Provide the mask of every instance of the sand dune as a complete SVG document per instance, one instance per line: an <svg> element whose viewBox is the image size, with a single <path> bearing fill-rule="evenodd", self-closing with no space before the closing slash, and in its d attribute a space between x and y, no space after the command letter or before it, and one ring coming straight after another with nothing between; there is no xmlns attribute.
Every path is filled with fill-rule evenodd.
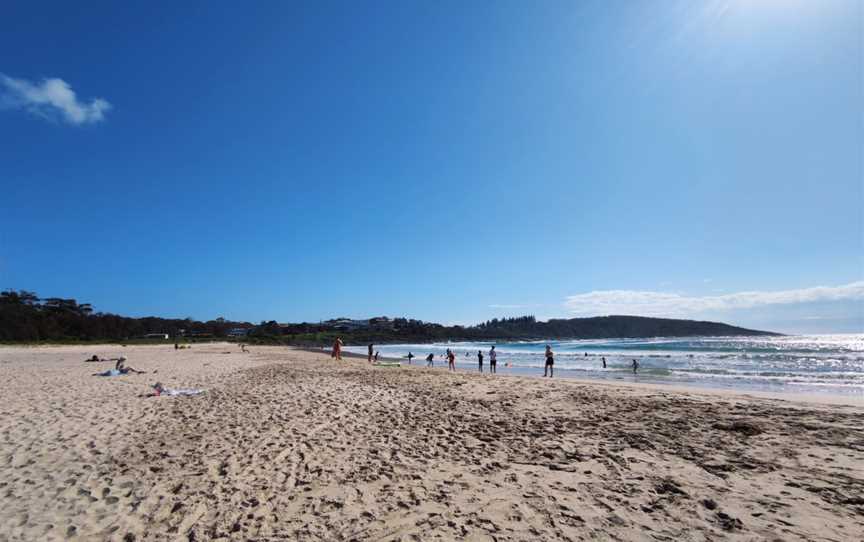
<svg viewBox="0 0 864 542"><path fill-rule="evenodd" d="M861 407L818 405L726 395L523 378L447 373L443 370L371 368L358 359L337 363L319 354L279 348L253 348L250 355L224 343L175 352L172 347L72 347L0 348L0 373L5 384L0 418L0 540L451 540L795 540L856 540L864 533L864 433ZM115 356L123 352L132 366L158 374L104 378L89 376L109 363L82 363L90 355ZM200 397L140 397L156 379L171 387L204 387L209 391Z"/></svg>

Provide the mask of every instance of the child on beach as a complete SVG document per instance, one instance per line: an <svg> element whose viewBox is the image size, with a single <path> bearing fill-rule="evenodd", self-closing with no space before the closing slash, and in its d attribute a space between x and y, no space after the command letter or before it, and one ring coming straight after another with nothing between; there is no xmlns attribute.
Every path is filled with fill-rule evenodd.
<svg viewBox="0 0 864 542"><path fill-rule="evenodd" d="M553 353L550 345L546 345L545 355L544 376L545 378L547 375L547 369L549 378L553 377L554 354Z"/></svg>
<svg viewBox="0 0 864 542"><path fill-rule="evenodd" d="M482 375L483 371L483 361L484 359L483 354L481 350L478 350L477 354L478 358L479 367L479 371Z"/></svg>
<svg viewBox="0 0 864 542"><path fill-rule="evenodd" d="M427 365L427 367L433 367L434 355L435 354L431 353L426 357Z"/></svg>

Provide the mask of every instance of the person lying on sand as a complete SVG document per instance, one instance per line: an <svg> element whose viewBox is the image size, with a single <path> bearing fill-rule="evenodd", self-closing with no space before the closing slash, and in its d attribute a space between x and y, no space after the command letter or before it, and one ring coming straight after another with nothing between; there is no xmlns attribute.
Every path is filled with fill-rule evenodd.
<svg viewBox="0 0 864 542"><path fill-rule="evenodd" d="M98 362L111 361L110 359L106 358L101 358L96 355L93 355L92 357L85 360L85 362Z"/></svg>
<svg viewBox="0 0 864 542"><path fill-rule="evenodd" d="M101 372L92 374L92 376L111 377L118 376L127 375L133 372L137 374L146 374L146 371L139 371L129 367L124 367L120 369L111 369Z"/></svg>
<svg viewBox="0 0 864 542"><path fill-rule="evenodd" d="M146 371L141 371L131 367L127 367L125 363L127 359L124 355L117 359L117 361L114 368L100 373L94 373L93 376L100 376L107 377L125 375L132 373L139 374L146 374Z"/></svg>
<svg viewBox="0 0 864 542"><path fill-rule="evenodd" d="M130 372L138 374L146 374L146 371L141 371L130 367L124 366L127 359L125 356L121 356L117 361L114 369L122 374L129 374Z"/></svg>

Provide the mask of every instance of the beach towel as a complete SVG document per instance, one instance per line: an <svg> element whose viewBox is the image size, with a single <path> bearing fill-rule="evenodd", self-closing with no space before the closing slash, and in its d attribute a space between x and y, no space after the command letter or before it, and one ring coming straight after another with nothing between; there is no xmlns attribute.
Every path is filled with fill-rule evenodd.
<svg viewBox="0 0 864 542"><path fill-rule="evenodd" d="M168 388L162 388L160 395L175 396L193 396L202 394L206 391L202 389L186 389L180 388L176 389Z"/></svg>

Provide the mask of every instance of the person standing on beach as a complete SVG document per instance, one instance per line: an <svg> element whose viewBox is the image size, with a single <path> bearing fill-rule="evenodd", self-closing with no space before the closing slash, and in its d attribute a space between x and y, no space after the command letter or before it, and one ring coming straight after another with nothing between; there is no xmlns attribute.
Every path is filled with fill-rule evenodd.
<svg viewBox="0 0 864 542"><path fill-rule="evenodd" d="M337 361L341 361L341 352L343 344L340 337L337 337L334 342L332 351L331 358L335 358Z"/></svg>
<svg viewBox="0 0 864 542"><path fill-rule="evenodd" d="M372 364L373 358L373 354L374 346L371 342L368 346L368 362Z"/></svg>
<svg viewBox="0 0 864 542"><path fill-rule="evenodd" d="M549 378L553 377L554 355L550 345L546 345L545 354L544 377L548 376L547 375L547 370Z"/></svg>
<svg viewBox="0 0 864 542"><path fill-rule="evenodd" d="M632 368L634 376L637 373L639 367L639 364L637 360L633 358L632 363Z"/></svg>
<svg viewBox="0 0 864 542"><path fill-rule="evenodd" d="M478 358L479 367L479 371L482 375L483 371L483 361L484 359L483 354L481 350L478 350L477 354Z"/></svg>
<svg viewBox="0 0 864 542"><path fill-rule="evenodd" d="M409 351L407 358L410 366L411 362L412 364L412 360L415 356Z"/></svg>
<svg viewBox="0 0 864 542"><path fill-rule="evenodd" d="M490 349L489 354L490 374L497 374L497 355L494 344Z"/></svg>
<svg viewBox="0 0 864 542"><path fill-rule="evenodd" d="M427 363L427 367L433 367L434 358L434 354L432 353L430 353L426 358Z"/></svg>
<svg viewBox="0 0 864 542"><path fill-rule="evenodd" d="M607 367L606 358L604 357L602 357L602 365L605 370Z"/></svg>
<svg viewBox="0 0 864 542"><path fill-rule="evenodd" d="M456 357L454 352L448 350L448 370L455 372L455 359Z"/></svg>

